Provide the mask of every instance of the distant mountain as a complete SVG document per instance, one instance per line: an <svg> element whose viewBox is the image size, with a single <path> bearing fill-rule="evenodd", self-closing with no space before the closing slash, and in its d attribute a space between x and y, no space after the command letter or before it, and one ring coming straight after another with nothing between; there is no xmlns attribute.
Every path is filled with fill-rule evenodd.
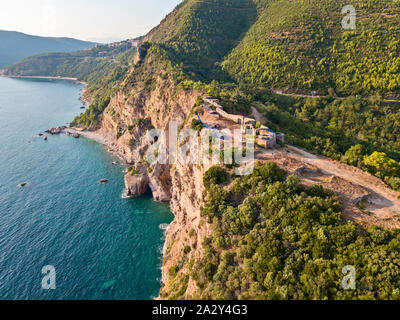
<svg viewBox="0 0 400 320"><path fill-rule="evenodd" d="M94 47L97 43L78 40L70 38L64 38L44 37L34 36L12 31L0 31L0 68L6 67L27 57L38 54L53 52L71 52Z"/></svg>

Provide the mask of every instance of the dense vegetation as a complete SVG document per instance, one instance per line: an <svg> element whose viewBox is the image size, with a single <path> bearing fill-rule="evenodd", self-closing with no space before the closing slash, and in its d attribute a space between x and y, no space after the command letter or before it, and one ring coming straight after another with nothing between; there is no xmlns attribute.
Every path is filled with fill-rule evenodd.
<svg viewBox="0 0 400 320"><path fill-rule="evenodd" d="M187 286L187 276L193 277L200 289L193 298L216 299L400 299L400 230L389 231L374 227L364 231L351 222L343 222L338 199L319 186L307 188L300 185L297 177L288 175L271 162L258 166L252 175L236 178L231 188L227 190L220 185L207 183L213 181L222 182L220 170L213 169L206 175L207 189L207 200L202 211L204 218L211 222L213 234L203 242L204 254L202 259L187 261L184 256L182 263L170 269L170 276L176 277L185 263L190 270L185 276L181 275L183 287ZM344 290L341 284L343 277L342 268L347 265L354 266L356 271L356 290Z"/></svg>
<svg viewBox="0 0 400 320"><path fill-rule="evenodd" d="M122 42L120 45L113 47L106 45L100 45L88 50L84 50L68 53L48 53L36 55L25 59L7 68L7 73L12 75L29 76L53 76L74 77L86 82L106 76L115 65L121 62L126 62L127 58L122 55L131 49L130 44Z"/></svg>
<svg viewBox="0 0 400 320"><path fill-rule="evenodd" d="M239 0L235 1L219 0L198 1L194 0L185 0L147 36L147 40L161 44L169 51L175 62L181 65L191 78L209 81L214 79L225 80L232 78L238 83L309 93L314 90L324 95L330 90L342 95L359 94L368 95L375 92L389 94L398 93L400 89L400 43L397 35L400 33L400 3L396 0L381 1L377 0L361 0L353 1L357 16L356 30L344 30L341 23L344 17L341 12L343 7L349 4L346 0Z"/></svg>
<svg viewBox="0 0 400 320"><path fill-rule="evenodd" d="M206 0L202 1L194 0L186 0L180 4L177 8L162 21L159 26L152 30L146 38L146 40L160 44L171 53L174 62L182 65L184 69L192 78L209 79L213 79L217 77L221 77L219 65L223 58L230 52L237 42L245 33L254 21L256 17L256 8L253 0Z"/></svg>
<svg viewBox="0 0 400 320"><path fill-rule="evenodd" d="M263 103L258 102L254 103L258 110L270 121L269 125L276 130L281 130L286 133L287 141L316 153L357 166L378 176L390 185L393 189L400 190L400 129L400 107L398 103L383 101L378 95L367 99L351 96L345 99L335 99L331 97L323 98L307 98L291 96L266 95Z"/></svg>
<svg viewBox="0 0 400 320"><path fill-rule="evenodd" d="M400 44L398 35L400 34L400 2L396 0L359 0L350 2L343 0L298 0L294 1L280 0L257 0L258 10L258 18L244 38L223 63L224 69L238 81L275 88L282 88L291 91L309 92L315 90L324 94L331 88L342 95L357 94L370 94L374 92L387 93L398 92L400 88ZM341 12L342 8L350 4L355 6L357 17L356 30L343 30L341 23L344 16Z"/></svg>
<svg viewBox="0 0 400 320"><path fill-rule="evenodd" d="M185 0L145 37L144 51L155 45L172 67L174 80L180 79L185 87L187 81L202 81L212 87L215 78L225 85L224 89L216 93L225 97L226 107L231 112L249 113L247 88L263 90L273 88L309 93L314 90L322 94L341 95L359 94L366 95L377 93L396 96L400 88L400 44L399 39L400 1L356 0L353 4L357 11L357 29L352 31L343 29L341 23L343 16L340 10L349 3L344 0L232 0ZM112 88L126 75L126 57L131 57L131 51L122 46L117 48L99 47L91 50L69 54L42 55L25 60L9 69L9 73L16 74L73 76L91 83L98 81L93 90L89 87L89 95L93 91L99 92L105 88L102 94L93 98L94 104L90 111L77 121L85 127L96 121L113 92ZM130 75L128 81L132 84L140 82L130 78L136 76L141 80L142 74ZM154 79L148 78L149 88ZM174 69L180 69L178 78ZM233 86L227 82L236 82Z"/></svg>

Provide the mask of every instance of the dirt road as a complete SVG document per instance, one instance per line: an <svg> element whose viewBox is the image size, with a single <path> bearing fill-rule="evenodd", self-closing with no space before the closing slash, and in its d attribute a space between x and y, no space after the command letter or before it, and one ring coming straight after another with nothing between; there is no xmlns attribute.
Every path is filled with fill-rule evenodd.
<svg viewBox="0 0 400 320"><path fill-rule="evenodd" d="M295 166L300 167L304 166L309 167L308 172L312 172L312 168L317 168L318 173L314 172L311 178L311 174L304 174L303 179L309 182L319 183L341 194L343 200L346 207L345 213L348 218L367 224L374 224L390 228L400 228L400 204L399 193L392 190L378 178L360 169L321 156L317 156L292 146L288 146L281 150L266 150L261 152L258 156L263 159L275 159L285 165L290 167L288 160L296 160L296 164L292 166L292 170L300 170ZM362 190L366 191L363 201L363 210L356 206L356 202L360 200L357 198L363 195ZM335 180L331 179L335 176Z"/></svg>

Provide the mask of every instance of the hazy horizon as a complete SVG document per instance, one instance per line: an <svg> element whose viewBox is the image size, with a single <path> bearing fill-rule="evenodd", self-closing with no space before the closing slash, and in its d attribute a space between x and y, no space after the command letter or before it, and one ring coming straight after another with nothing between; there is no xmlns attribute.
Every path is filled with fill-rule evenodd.
<svg viewBox="0 0 400 320"><path fill-rule="evenodd" d="M89 41L105 43L138 37L144 35L159 23L181 0L149 0L145 2L138 0L72 0L68 1L60 0L35 0L35 4L30 0L15 0L11 3L4 4L0 13L0 30L9 31L14 31L36 36L49 37L66 37Z"/></svg>

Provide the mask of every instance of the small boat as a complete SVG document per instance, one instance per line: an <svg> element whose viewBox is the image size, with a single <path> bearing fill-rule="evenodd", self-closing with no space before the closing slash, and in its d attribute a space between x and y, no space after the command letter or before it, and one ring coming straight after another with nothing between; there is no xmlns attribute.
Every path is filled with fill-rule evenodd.
<svg viewBox="0 0 400 320"><path fill-rule="evenodd" d="M117 161L112 162L113 165L116 165L120 163Z"/></svg>
<svg viewBox="0 0 400 320"><path fill-rule="evenodd" d="M25 183L21 183L20 182L19 187L25 187L27 184L27 182L23 182Z"/></svg>
<svg viewBox="0 0 400 320"><path fill-rule="evenodd" d="M104 183L102 184L109 182L109 180L107 179L102 179L101 178L100 183Z"/></svg>
<svg viewBox="0 0 400 320"><path fill-rule="evenodd" d="M46 137L45 135L43 139L46 141L47 141L48 137L47 139L47 135Z"/></svg>

